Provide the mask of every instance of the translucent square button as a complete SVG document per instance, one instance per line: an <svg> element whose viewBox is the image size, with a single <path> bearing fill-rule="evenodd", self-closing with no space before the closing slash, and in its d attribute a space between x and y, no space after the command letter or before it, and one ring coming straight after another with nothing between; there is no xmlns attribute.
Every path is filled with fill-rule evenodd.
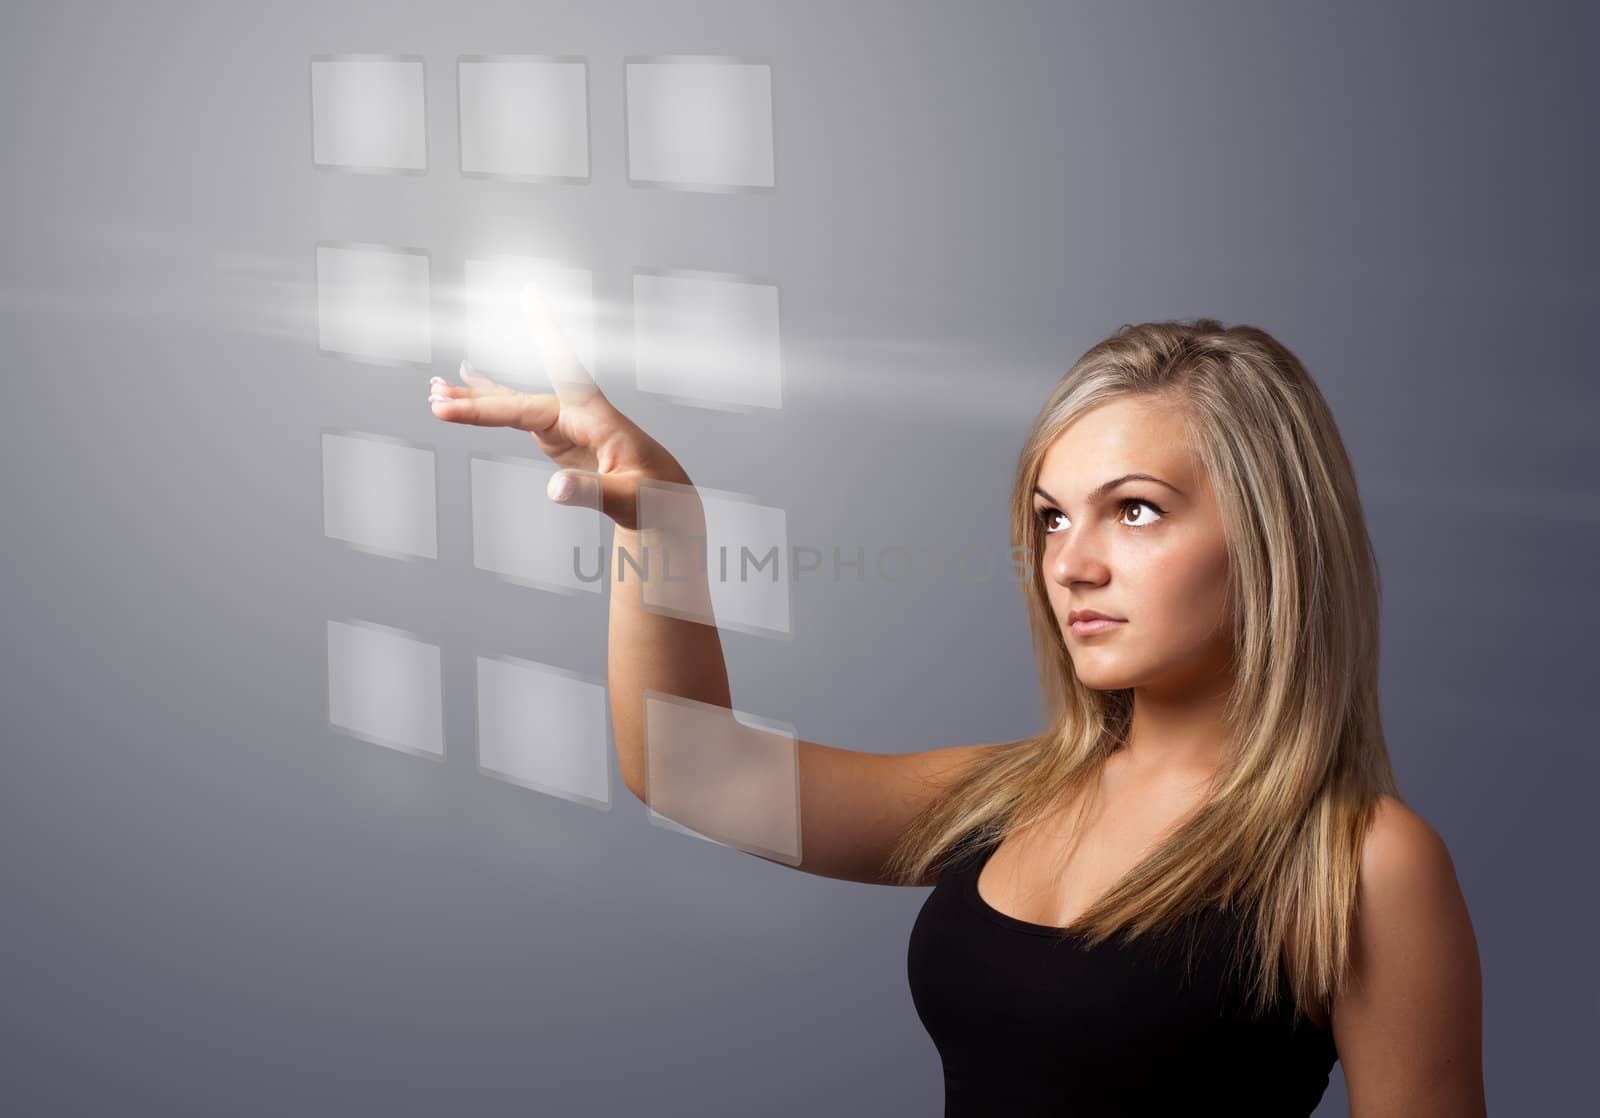
<svg viewBox="0 0 1600 1118"><path fill-rule="evenodd" d="M440 649L402 630L362 620L327 621L329 724L352 736L404 752L441 760L444 754Z"/></svg>
<svg viewBox="0 0 1600 1118"><path fill-rule="evenodd" d="M320 169L373 174L424 174L427 164L424 60L418 55L328 54L313 56L310 65L313 164Z"/></svg>
<svg viewBox="0 0 1600 1118"><path fill-rule="evenodd" d="M799 865L802 855L798 769L798 739L793 726L721 707L647 689L644 695L644 728L646 763L646 801L651 822L790 865Z"/></svg>
<svg viewBox="0 0 1600 1118"><path fill-rule="evenodd" d="M521 295L526 284L535 283L557 326L591 378L596 368L596 317L593 301L593 277L590 271L543 258L502 255L469 259L465 262L465 299L468 361L494 379L532 391L554 391Z"/></svg>
<svg viewBox="0 0 1600 1118"><path fill-rule="evenodd" d="M778 286L755 277L687 270L636 269L633 278L634 329L633 338L635 372L638 389L682 404L725 411L744 412L781 408L783 371Z"/></svg>
<svg viewBox="0 0 1600 1118"><path fill-rule="evenodd" d="M615 579L644 578L640 599L652 612L753 634L787 639L791 636L792 564L785 509L761 504L746 494L651 479L640 482L638 493L640 528L650 532L657 551L665 550L666 555L619 557Z"/></svg>
<svg viewBox="0 0 1600 1118"><path fill-rule="evenodd" d="M458 58L458 105L461 172L465 175L537 182L584 184L590 181L590 155L587 63L580 57L544 55L473 55Z"/></svg>
<svg viewBox="0 0 1600 1118"><path fill-rule="evenodd" d="M419 249L351 242L320 242L316 247L316 266L319 350L373 365L427 367L432 360L432 335L430 315L430 265L428 253Z"/></svg>
<svg viewBox="0 0 1600 1118"><path fill-rule="evenodd" d="M548 482L558 468L552 463L528 459L474 454L470 461L471 506L474 566L528 587L572 595L604 593L610 552L603 539L602 513L596 509L562 506L548 498Z"/></svg>
<svg viewBox="0 0 1600 1118"><path fill-rule="evenodd" d="M359 431L323 430L322 435L324 535L373 554L397 559L438 558L436 459L433 449L388 436Z"/></svg>
<svg viewBox="0 0 1600 1118"><path fill-rule="evenodd" d="M772 190L776 184L771 64L762 60L720 56L636 56L625 59L626 142L629 180L635 184L689 190L719 191Z"/></svg>
<svg viewBox="0 0 1600 1118"><path fill-rule="evenodd" d="M590 807L609 811L611 804L611 778L607 691L601 681L559 666L506 656L493 658L477 657L478 725L478 768L483 774Z"/></svg>

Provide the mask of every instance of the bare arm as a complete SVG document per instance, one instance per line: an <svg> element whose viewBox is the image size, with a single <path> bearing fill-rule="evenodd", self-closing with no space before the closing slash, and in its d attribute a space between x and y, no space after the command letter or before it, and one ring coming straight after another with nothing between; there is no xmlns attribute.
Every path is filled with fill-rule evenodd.
<svg viewBox="0 0 1600 1118"><path fill-rule="evenodd" d="M942 748L907 754L881 754L788 739L736 724L731 715L711 732L681 744L660 737L646 744L644 710L648 691L731 710L730 688L717 627L650 609L646 601L669 597L673 612L708 619L712 617L710 591L695 536L705 531L690 502L688 514L675 518L670 530L616 530L613 552L608 659L613 728L624 780L633 794L666 816L699 831L726 833L737 846L739 836L754 835L784 813L798 813L798 863L769 857L752 848L749 853L820 876L886 885L885 860L909 823L979 753L995 746L984 744ZM670 480L688 489L690 480L682 474ZM672 583L663 583L669 555Z"/></svg>
<svg viewBox="0 0 1600 1118"><path fill-rule="evenodd" d="M887 754L832 747L809 741L798 742L803 861L795 869L822 876L871 884L894 884L884 877L884 862L912 819L984 752L1000 747L996 744L959 745L903 754ZM930 886L931 880L913 883Z"/></svg>
<svg viewBox="0 0 1600 1118"><path fill-rule="evenodd" d="M1334 1000L1332 1025L1347 1084L1352 1118L1476 1118L1486 1113L1482 1063L1481 975L1477 946L1467 908L1444 842L1422 818L1392 797L1384 797L1361 858L1354 951L1355 981Z"/></svg>
<svg viewBox="0 0 1600 1118"><path fill-rule="evenodd" d="M628 789L664 815L692 829L726 835L761 858L757 843L740 844L738 836L788 829L789 846L798 838L799 859L779 863L822 876L882 884L885 859L907 825L986 745L959 746L900 755L856 751L778 737L736 721L719 633L714 623L703 547L704 514L687 473L675 457L610 403L578 360L549 309L532 288L524 294L524 307L555 393L522 393L478 375L463 362L461 386L434 377L429 401L436 417L453 423L521 428L562 468L553 480L570 479L570 491L549 493L558 504L598 509L614 522L608 632L608 691L620 769ZM693 707L683 722L646 725L649 704L661 698Z"/></svg>
<svg viewBox="0 0 1600 1118"><path fill-rule="evenodd" d="M693 524L675 523L675 530L615 528L612 553L608 650L608 685L614 735L624 784L643 800L646 784L645 695L648 690L730 709L733 702L718 628L650 607L651 600L659 606L669 593L675 613L711 618L710 590L704 572L699 570L681 529L703 529L703 518ZM689 477L680 471L672 480L689 487Z"/></svg>

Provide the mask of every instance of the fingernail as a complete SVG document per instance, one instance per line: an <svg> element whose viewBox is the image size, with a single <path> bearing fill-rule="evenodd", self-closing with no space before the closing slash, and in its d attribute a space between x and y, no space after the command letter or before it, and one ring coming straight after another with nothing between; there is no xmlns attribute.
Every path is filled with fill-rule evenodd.
<svg viewBox="0 0 1600 1118"><path fill-rule="evenodd" d="M441 385L446 383L443 378L434 375L430 380L430 384L439 384Z"/></svg>
<svg viewBox="0 0 1600 1118"><path fill-rule="evenodd" d="M575 485L573 478L567 474L556 474L552 479L547 489L548 494L555 502L564 502L572 495Z"/></svg>
<svg viewBox="0 0 1600 1118"><path fill-rule="evenodd" d="M460 364L458 372L463 380L475 371L473 367L467 360L463 359Z"/></svg>

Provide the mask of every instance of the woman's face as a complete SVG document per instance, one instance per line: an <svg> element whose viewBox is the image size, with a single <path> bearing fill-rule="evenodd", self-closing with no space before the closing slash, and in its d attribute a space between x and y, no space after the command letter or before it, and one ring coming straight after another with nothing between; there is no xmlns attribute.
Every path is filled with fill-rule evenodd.
<svg viewBox="0 0 1600 1118"><path fill-rule="evenodd" d="M1186 444L1181 415L1171 403L1147 398L1124 398L1098 406L1072 423L1048 449L1033 497L1034 513L1044 519L1039 566L1078 678L1093 689L1156 688L1175 694L1214 687L1228 669L1230 642L1226 545L1220 515L1203 469ZM1093 610L1120 621L1093 633L1068 624L1071 611ZM1146 474L1161 481L1140 478L1115 482L1127 474Z"/></svg>

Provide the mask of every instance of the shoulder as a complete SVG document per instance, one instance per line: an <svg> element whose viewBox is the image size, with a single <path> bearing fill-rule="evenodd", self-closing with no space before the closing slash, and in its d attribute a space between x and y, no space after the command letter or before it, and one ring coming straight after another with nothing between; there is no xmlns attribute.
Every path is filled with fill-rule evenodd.
<svg viewBox="0 0 1600 1118"><path fill-rule="evenodd" d="M1349 983L1334 999L1333 1027L1354 1114L1436 1113L1428 1107L1453 1106L1439 1113L1475 1114L1482 1112L1481 979L1476 941L1451 856L1441 836L1421 816L1393 796L1381 796L1361 853Z"/></svg>
<svg viewBox="0 0 1600 1118"><path fill-rule="evenodd" d="M1424 818L1396 797L1385 794L1379 797L1364 841L1360 866L1360 883L1374 892L1379 900L1398 899L1409 891L1406 887L1427 883L1439 885L1446 879L1455 882L1454 864L1443 839Z"/></svg>
<svg viewBox="0 0 1600 1118"><path fill-rule="evenodd" d="M1354 934L1355 961L1359 971L1384 973L1399 966L1463 970L1467 965L1466 953L1476 967L1476 949L1465 902L1451 855L1442 837L1423 817L1395 797L1384 795L1379 798L1364 840L1359 866ZM1427 960L1413 956L1425 952Z"/></svg>

